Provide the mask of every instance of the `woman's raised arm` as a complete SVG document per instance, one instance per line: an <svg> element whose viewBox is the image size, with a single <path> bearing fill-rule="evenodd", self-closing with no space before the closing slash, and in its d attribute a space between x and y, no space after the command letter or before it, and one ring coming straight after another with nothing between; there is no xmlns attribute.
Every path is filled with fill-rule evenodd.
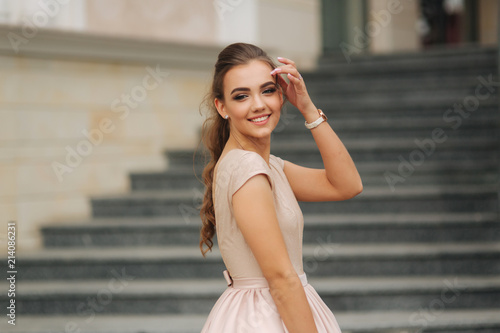
<svg viewBox="0 0 500 333"><path fill-rule="evenodd" d="M302 167L286 161L284 171L298 201L334 201L350 199L360 193L363 188L361 179L352 159L347 150L326 120L311 130L312 134L319 149L325 169L315 169ZM273 70L270 74L277 74L277 79L289 101L298 108L308 124L312 123L320 117L319 111L310 98L303 79L297 70L293 61L285 58L278 58L284 65ZM288 84L279 74L286 74L289 80Z"/></svg>

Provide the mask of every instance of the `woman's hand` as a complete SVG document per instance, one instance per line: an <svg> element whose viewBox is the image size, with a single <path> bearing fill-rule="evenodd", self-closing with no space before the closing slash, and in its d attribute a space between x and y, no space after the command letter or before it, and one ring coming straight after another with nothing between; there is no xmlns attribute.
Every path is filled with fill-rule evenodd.
<svg viewBox="0 0 500 333"><path fill-rule="evenodd" d="M277 82L282 88L286 96L290 103L299 109L299 110L304 116L308 113L313 113L316 118L318 114L317 110L309 96L303 79L296 67L295 63L291 60L286 58L278 57L278 61L285 64L274 69L271 73L271 75L277 75ZM288 84L284 78L279 74L286 74L289 80Z"/></svg>

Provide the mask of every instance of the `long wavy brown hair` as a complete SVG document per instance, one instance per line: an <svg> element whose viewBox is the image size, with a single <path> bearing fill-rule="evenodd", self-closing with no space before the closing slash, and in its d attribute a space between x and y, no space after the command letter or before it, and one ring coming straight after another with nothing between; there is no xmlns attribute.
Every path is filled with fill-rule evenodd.
<svg viewBox="0 0 500 333"><path fill-rule="evenodd" d="M223 85L224 77L229 70L235 66L248 64L250 61L259 60L269 64L273 70L276 66L268 55L260 48L252 44L240 43L235 43L228 46L221 51L216 62L211 87L202 104L207 111L207 117L202 127L201 138L204 145L209 154L209 161L205 167L202 175L202 179L205 186L205 190L203 202L201 206L200 213L202 223L199 246L203 256L212 249L216 223L214 205L212 193L213 187L214 169L230 136L230 128L229 121L221 117L216 108L214 102L216 98L224 102Z"/></svg>

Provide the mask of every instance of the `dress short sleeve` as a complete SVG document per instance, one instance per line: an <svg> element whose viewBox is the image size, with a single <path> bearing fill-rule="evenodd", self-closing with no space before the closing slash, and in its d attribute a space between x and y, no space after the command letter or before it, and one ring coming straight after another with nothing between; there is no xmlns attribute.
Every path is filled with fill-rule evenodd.
<svg viewBox="0 0 500 333"><path fill-rule="evenodd" d="M284 160L279 157L272 155L270 155L270 161L276 165L282 170L284 169Z"/></svg>
<svg viewBox="0 0 500 333"><path fill-rule="evenodd" d="M228 196L231 202L232 200L232 196L251 178L259 174L263 174L267 176L272 188L274 187L271 176L271 170L263 158L258 153L236 149L229 152L224 158L224 163L218 171L217 176L217 184L219 181L227 181Z"/></svg>

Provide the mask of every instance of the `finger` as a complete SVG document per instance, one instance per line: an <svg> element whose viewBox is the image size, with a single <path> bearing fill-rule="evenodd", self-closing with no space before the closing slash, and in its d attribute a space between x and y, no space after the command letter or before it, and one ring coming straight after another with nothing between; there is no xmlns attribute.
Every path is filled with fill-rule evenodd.
<svg viewBox="0 0 500 333"><path fill-rule="evenodd" d="M293 75L289 73L288 72L287 76L291 83L295 85L295 84L299 84L301 81L301 79L300 78Z"/></svg>
<svg viewBox="0 0 500 333"><path fill-rule="evenodd" d="M290 65L286 65L278 67L277 67L269 73L272 75L279 74L292 74L293 76L301 78L301 76L297 69L294 67Z"/></svg>
<svg viewBox="0 0 500 333"><path fill-rule="evenodd" d="M270 73L272 75L278 74L281 73L281 68L279 67L277 67L273 69Z"/></svg>
<svg viewBox="0 0 500 333"><path fill-rule="evenodd" d="M278 74L277 79L278 83L281 87L284 92L286 91L288 87L288 83L284 80L284 78L279 75Z"/></svg>
<svg viewBox="0 0 500 333"><path fill-rule="evenodd" d="M277 57L278 61L285 64L292 65L293 67L297 67L295 65L295 62L290 59L282 57Z"/></svg>

